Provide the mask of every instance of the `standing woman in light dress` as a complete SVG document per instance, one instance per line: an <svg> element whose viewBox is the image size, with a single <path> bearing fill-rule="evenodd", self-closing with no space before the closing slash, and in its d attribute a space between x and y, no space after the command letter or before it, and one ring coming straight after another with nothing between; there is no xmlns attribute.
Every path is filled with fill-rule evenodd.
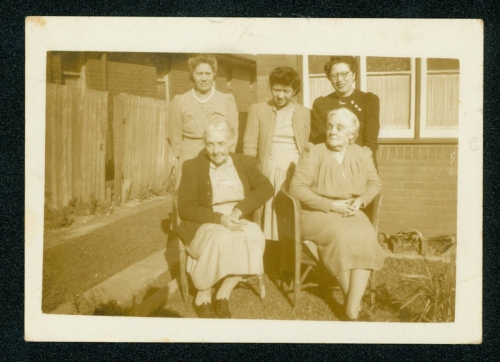
<svg viewBox="0 0 500 362"><path fill-rule="evenodd" d="M263 174L269 178L274 187L274 197L265 204L262 217L262 223L264 234L267 240L280 240L284 238L284 230L278 230L278 219L276 213L277 195L286 177L288 169L291 163L297 163L303 148L309 137L310 127L310 110L302 105L293 102L292 98L300 91L301 81L297 73L293 68L287 66L274 69L268 77L272 95L272 100L252 105L249 110L249 115L245 133L243 150L244 154L257 157Z"/></svg>
<svg viewBox="0 0 500 362"><path fill-rule="evenodd" d="M204 130L212 123L223 120L228 122L235 131L235 142L231 150L233 153L236 146L238 123L238 113L233 95L220 92L214 89L214 82L217 71L217 59L211 54L200 54L188 59L188 63L190 71L190 80L195 84L191 90L175 98L170 105L168 124L168 139L177 160L176 175L176 190L180 184L182 165L186 160L194 158L204 147L202 138Z"/></svg>

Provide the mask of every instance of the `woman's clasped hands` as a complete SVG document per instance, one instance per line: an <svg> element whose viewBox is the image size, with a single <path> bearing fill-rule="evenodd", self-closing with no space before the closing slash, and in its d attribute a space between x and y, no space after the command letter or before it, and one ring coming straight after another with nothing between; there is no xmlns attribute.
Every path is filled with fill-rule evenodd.
<svg viewBox="0 0 500 362"><path fill-rule="evenodd" d="M232 213L228 215L223 215L221 219L221 224L227 228L231 230L235 230L239 228L245 221L246 220L240 220L240 218L242 214L241 210L240 210L236 208L234 209L233 209Z"/></svg>
<svg viewBox="0 0 500 362"><path fill-rule="evenodd" d="M341 214L345 217L352 216L356 214L359 210L363 204L362 198L349 198L344 200L336 200L332 201L332 204L330 210Z"/></svg>

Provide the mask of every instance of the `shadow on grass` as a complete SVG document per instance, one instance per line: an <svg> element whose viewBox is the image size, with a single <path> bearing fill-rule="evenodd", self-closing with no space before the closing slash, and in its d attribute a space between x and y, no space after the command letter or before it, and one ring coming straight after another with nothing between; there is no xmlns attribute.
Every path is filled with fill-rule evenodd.
<svg viewBox="0 0 500 362"><path fill-rule="evenodd" d="M138 317L135 312L140 307L134 304L130 306L126 307L120 306L116 301L112 300L101 304L97 306L92 315L99 316L111 316L134 317ZM177 312L159 307L157 307L150 313L145 317L158 317L179 318L183 317Z"/></svg>
<svg viewBox="0 0 500 362"><path fill-rule="evenodd" d="M96 305L90 315L111 316L127 316L150 317L172 317L176 318L181 317L179 313L165 308L169 296L168 291L168 287L150 287L139 302L134 298L131 303L124 305L119 304L116 300L110 300L105 302L101 302Z"/></svg>

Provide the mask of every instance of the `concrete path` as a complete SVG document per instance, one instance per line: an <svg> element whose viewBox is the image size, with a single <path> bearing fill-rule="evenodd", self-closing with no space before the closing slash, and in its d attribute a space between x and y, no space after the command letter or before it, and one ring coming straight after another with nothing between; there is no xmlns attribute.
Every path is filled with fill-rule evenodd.
<svg viewBox="0 0 500 362"><path fill-rule="evenodd" d="M172 269L176 267L178 262L178 241L174 239L167 242L167 235L157 233L166 247L146 255L148 256L121 269L87 290L83 290L49 312L55 314L91 314L98 306L114 305L125 309L135 306L134 315L146 315L149 309L153 308L152 301L159 306L166 296L168 283L172 280ZM102 234L112 232L116 229L116 225L129 224L141 219L141 227L148 227L149 215L162 215L167 211L171 211L171 200L162 199L147 202L135 206L121 209L106 217L96 218L84 224L68 229L46 234L44 242L44 253L51 253L57 249L60 260L68 262L72 259L75 250L81 245L86 245L97 237ZM79 268L79 273L85 273L84 279L90 280L93 276L93 270ZM139 241L135 235L132 241L136 250L141 250ZM43 266L47 268L54 268L54 262ZM172 292L177 289L176 283L171 283ZM158 228L158 219L150 221ZM117 241L112 237L113 242L124 243L123 239ZM109 255L106 260L110 262L114 255ZM148 310L144 310L144 305L149 305ZM64 252L60 252L61 247L65 247ZM140 215L148 215L147 219Z"/></svg>

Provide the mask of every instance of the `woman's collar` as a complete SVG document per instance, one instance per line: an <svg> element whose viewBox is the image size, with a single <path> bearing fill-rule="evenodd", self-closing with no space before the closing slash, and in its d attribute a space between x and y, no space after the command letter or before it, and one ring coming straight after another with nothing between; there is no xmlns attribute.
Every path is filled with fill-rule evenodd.
<svg viewBox="0 0 500 362"><path fill-rule="evenodd" d="M271 102L272 110L275 112L280 111L287 108L295 108L295 104L291 99L287 105L279 109L277 109L272 99Z"/></svg>

